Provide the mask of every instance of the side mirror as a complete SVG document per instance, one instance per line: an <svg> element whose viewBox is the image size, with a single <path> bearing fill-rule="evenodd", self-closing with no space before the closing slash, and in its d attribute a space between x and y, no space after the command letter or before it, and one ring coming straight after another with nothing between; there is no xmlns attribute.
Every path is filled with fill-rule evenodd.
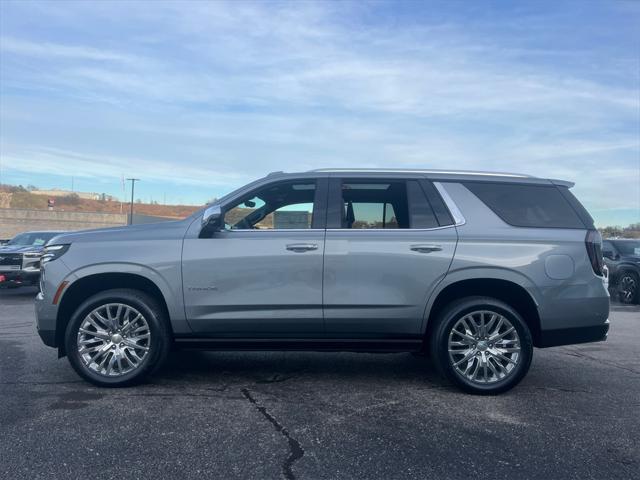
<svg viewBox="0 0 640 480"><path fill-rule="evenodd" d="M603 257L611 260L615 260L615 255L613 251L608 250L603 252Z"/></svg>
<svg viewBox="0 0 640 480"><path fill-rule="evenodd" d="M204 212L202 219L202 229L212 233L221 229L222 217L221 206L215 205L207 208Z"/></svg>

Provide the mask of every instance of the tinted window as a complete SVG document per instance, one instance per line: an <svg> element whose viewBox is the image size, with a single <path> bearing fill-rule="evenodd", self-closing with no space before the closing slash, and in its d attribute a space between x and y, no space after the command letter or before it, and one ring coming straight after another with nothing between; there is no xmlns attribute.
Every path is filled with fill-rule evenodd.
<svg viewBox="0 0 640 480"><path fill-rule="evenodd" d="M299 182L270 185L253 193L251 197L244 199L226 211L224 219L226 228L232 230L258 229L262 230L277 229L302 229L311 228L314 209L314 198L317 185L313 182Z"/></svg>
<svg viewBox="0 0 640 480"><path fill-rule="evenodd" d="M410 222L411 228L434 228L439 226L439 225L434 212L421 186L417 181L412 180L407 182L407 190L410 212Z"/></svg>
<svg viewBox="0 0 640 480"><path fill-rule="evenodd" d="M454 225L453 219L449 211L437 190L430 181L422 180L421 185L423 188L440 226Z"/></svg>
<svg viewBox="0 0 640 480"><path fill-rule="evenodd" d="M602 248L603 254L609 253L613 254L615 252L611 243L607 241L603 241Z"/></svg>
<svg viewBox="0 0 640 480"><path fill-rule="evenodd" d="M628 240L618 241L612 242L619 251L624 255L640 255L640 241Z"/></svg>
<svg viewBox="0 0 640 480"><path fill-rule="evenodd" d="M8 245L14 245L37 246L42 246L51 239L59 233L53 232L31 232L29 233L24 233L18 235L8 242Z"/></svg>
<svg viewBox="0 0 640 480"><path fill-rule="evenodd" d="M341 228L364 229L386 229L409 228L409 221L406 186L404 181L375 182L377 181L343 181L341 191L341 217Z"/></svg>
<svg viewBox="0 0 640 480"><path fill-rule="evenodd" d="M568 187L562 186L558 186L558 189L574 210L582 221L583 224L589 228L594 228L594 221L588 212L584 207L571 192Z"/></svg>
<svg viewBox="0 0 640 480"><path fill-rule="evenodd" d="M511 225L523 227L558 228L585 228L584 224L575 211L556 186L493 183L485 182L466 182L465 186L478 197L503 220Z"/></svg>

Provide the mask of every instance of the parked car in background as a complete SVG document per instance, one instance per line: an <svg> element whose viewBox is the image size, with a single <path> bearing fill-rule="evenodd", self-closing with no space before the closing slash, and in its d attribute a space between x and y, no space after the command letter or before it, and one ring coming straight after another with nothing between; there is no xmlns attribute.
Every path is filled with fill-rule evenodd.
<svg viewBox="0 0 640 480"><path fill-rule="evenodd" d="M441 373L465 391L492 395L513 388L528 372L534 348L605 340L608 332L609 296L603 282L601 238L586 210L570 192L573 183L512 174L415 170L336 170L271 174L236 191L182 221L64 234L50 241L44 252L42 288L36 300L38 332L45 344L59 349L80 376L97 385L114 387L138 383L162 364L172 346L229 350L308 350L428 353Z"/></svg>
<svg viewBox="0 0 640 480"><path fill-rule="evenodd" d="M603 254L605 263L609 270L609 288L612 296L617 297L622 303L631 304L640 302L640 240L628 239L605 239L603 242Z"/></svg>
<svg viewBox="0 0 640 480"><path fill-rule="evenodd" d="M39 231L35 232L27 232L19 234L0 247L0 287L15 287L27 285L37 285L40 278L40 261L45 245L49 240L63 232L55 231Z"/></svg>

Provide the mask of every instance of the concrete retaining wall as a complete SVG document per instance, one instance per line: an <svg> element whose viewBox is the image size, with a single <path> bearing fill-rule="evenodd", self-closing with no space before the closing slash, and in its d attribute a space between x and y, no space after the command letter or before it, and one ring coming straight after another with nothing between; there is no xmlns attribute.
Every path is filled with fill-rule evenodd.
<svg viewBox="0 0 640 480"><path fill-rule="evenodd" d="M127 225L127 214L118 214L87 212L75 212L17 209L0 209L0 238L10 238L21 232L40 230L55 230L66 231L110 227Z"/></svg>

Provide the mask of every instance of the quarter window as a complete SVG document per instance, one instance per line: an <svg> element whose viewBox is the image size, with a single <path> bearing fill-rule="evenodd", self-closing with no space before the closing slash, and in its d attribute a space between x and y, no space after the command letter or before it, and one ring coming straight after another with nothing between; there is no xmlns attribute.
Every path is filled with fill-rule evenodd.
<svg viewBox="0 0 640 480"><path fill-rule="evenodd" d="M482 182L465 182L464 185L480 199L503 220L508 224L521 227L556 228L585 228L585 225L574 209L555 185L530 185Z"/></svg>

